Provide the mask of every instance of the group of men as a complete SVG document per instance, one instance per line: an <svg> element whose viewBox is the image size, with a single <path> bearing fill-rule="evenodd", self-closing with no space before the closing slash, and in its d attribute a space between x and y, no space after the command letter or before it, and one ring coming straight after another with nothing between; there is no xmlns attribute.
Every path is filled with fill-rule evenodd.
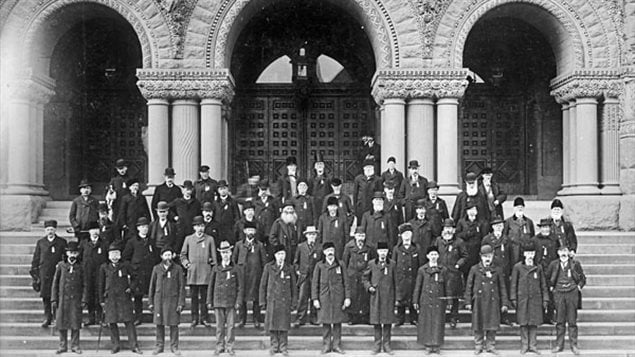
<svg viewBox="0 0 635 357"><path fill-rule="evenodd" d="M524 199L514 199L514 215L503 221L502 203L507 199L487 168L479 174L466 173L465 190L458 195L451 213L438 193L438 185L419 174L417 160L409 161L407 176L397 170L394 156L387 160L388 170L376 175L376 160L365 158L363 172L354 179L352 199L342 192L342 180L328 176L323 159L317 154L312 178L298 178L296 158L288 157L286 174L278 179L276 192L268 182L253 175L232 197L227 181L210 178L208 166L200 166L200 179L177 185L173 168L165 168L165 182L155 187L150 207L140 191L140 180L128 176L126 161L119 160L103 204L91 195L91 184L84 180L79 184L80 194L72 203L69 219L78 240L69 243L55 234L56 221L45 222L46 237L37 242L31 273L44 302L45 327L49 325L57 308L56 325L60 332L60 353L67 351L67 330L71 329L71 350L78 352L83 306L89 311L85 325L109 324L113 354L120 350L118 323L125 323L131 350L140 354L135 327L143 322L144 296L157 328L154 355L164 351L165 325L170 327L171 351L180 355L178 326L185 303L186 284L191 292L191 327L211 324L209 310L213 308L216 325L216 353L234 354L234 324L245 326L250 307L255 328L263 322L261 311L265 310L264 327L271 335L271 353L288 354L288 330L309 323L323 325L323 352L343 353L341 342L341 323L374 325L374 353L391 353L391 328L409 322L418 326L418 340L429 353L438 353L443 342L446 314L451 328L456 328L460 299L471 312L477 352L496 352L494 339L501 322L511 324L506 311L515 306L521 333L521 353L536 352L536 329L543 321L556 323L557 336L556 353L564 348L565 323L569 324L571 349L578 354L576 318L580 290L585 284L584 274L575 257L578 243L572 225L562 218L562 203L556 199L551 204L551 217L540 221L540 232L535 234L533 221L524 215Z"/></svg>

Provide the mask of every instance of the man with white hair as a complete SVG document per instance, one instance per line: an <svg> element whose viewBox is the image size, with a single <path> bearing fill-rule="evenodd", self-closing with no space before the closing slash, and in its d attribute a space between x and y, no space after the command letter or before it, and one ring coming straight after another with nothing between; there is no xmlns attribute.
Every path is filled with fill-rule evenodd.
<svg viewBox="0 0 635 357"><path fill-rule="evenodd" d="M298 230L296 225L297 217L294 206L291 202L288 201L283 204L281 213L279 218L276 219L272 225L269 236L269 244L271 248L277 245L281 245L285 247L286 255L286 262L291 265L292 263L299 240L298 235Z"/></svg>
<svg viewBox="0 0 635 357"><path fill-rule="evenodd" d="M452 211L451 218L456 222L467 215L466 211L469 204L476 206L481 216L483 216L488 209L486 198L481 193L478 188L477 175L472 172L468 172L465 177L465 190L458 194Z"/></svg>

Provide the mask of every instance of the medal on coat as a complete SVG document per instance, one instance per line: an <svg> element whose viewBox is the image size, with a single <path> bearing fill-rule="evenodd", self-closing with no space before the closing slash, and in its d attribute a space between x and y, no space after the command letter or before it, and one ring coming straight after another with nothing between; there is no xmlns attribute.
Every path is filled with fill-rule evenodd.
<svg viewBox="0 0 635 357"><path fill-rule="evenodd" d="M366 253L364 253L364 261L367 261L368 259L368 254Z"/></svg>
<svg viewBox="0 0 635 357"><path fill-rule="evenodd" d="M384 269L384 275L387 275L388 274L388 270L386 266Z"/></svg>
<svg viewBox="0 0 635 357"><path fill-rule="evenodd" d="M535 271L534 274L534 279L538 279L537 273Z"/></svg>
<svg viewBox="0 0 635 357"><path fill-rule="evenodd" d="M71 264L69 271L69 273L71 273L72 275L73 271L73 267Z"/></svg>
<svg viewBox="0 0 635 357"><path fill-rule="evenodd" d="M205 191L209 191L210 189L210 188L207 184L205 187Z"/></svg>
<svg viewBox="0 0 635 357"><path fill-rule="evenodd" d="M151 245L149 247L149 252L153 252L153 249Z"/></svg>
<svg viewBox="0 0 635 357"><path fill-rule="evenodd" d="M53 245L51 248L51 253L55 253L55 248Z"/></svg>
<svg viewBox="0 0 635 357"><path fill-rule="evenodd" d="M224 206L224 210L227 210L228 209L228 205L226 203Z"/></svg>
<svg viewBox="0 0 635 357"><path fill-rule="evenodd" d="M543 256L546 256L547 254L547 249L545 245L543 248Z"/></svg>
<svg viewBox="0 0 635 357"><path fill-rule="evenodd" d="M385 229L385 225L383 221L381 223L381 229L384 230Z"/></svg>
<svg viewBox="0 0 635 357"><path fill-rule="evenodd" d="M202 242L202 247L204 250L205 246L205 242Z"/></svg>
<svg viewBox="0 0 635 357"><path fill-rule="evenodd" d="M526 235L527 233L527 227L525 224L523 227L523 231Z"/></svg>
<svg viewBox="0 0 635 357"><path fill-rule="evenodd" d="M317 253L313 253L313 258L316 259L317 259Z"/></svg>
<svg viewBox="0 0 635 357"><path fill-rule="evenodd" d="M336 274L341 274L341 267L337 267L336 270Z"/></svg>
<svg viewBox="0 0 635 357"><path fill-rule="evenodd" d="M254 247L252 244L251 249L251 253L254 253Z"/></svg>
<svg viewBox="0 0 635 357"><path fill-rule="evenodd" d="M501 245L501 251L504 252L505 250L505 249L504 245Z"/></svg>
<svg viewBox="0 0 635 357"><path fill-rule="evenodd" d="M435 275L435 282L438 282L438 273L433 274Z"/></svg>
<svg viewBox="0 0 635 357"><path fill-rule="evenodd" d="M307 207L307 202L305 201L303 205L303 207L306 211Z"/></svg>
<svg viewBox="0 0 635 357"><path fill-rule="evenodd" d="M476 229L477 233L480 233L480 227L477 226Z"/></svg>
<svg viewBox="0 0 635 357"><path fill-rule="evenodd" d="M567 275L570 279L571 277L571 270L567 270Z"/></svg>
<svg viewBox="0 0 635 357"><path fill-rule="evenodd" d="M118 270L118 275L120 279L122 276L122 271L120 270Z"/></svg>
<svg viewBox="0 0 635 357"><path fill-rule="evenodd" d="M280 273L280 278L283 279L284 279L284 272L282 269Z"/></svg>
<svg viewBox="0 0 635 357"><path fill-rule="evenodd" d="M490 271L486 271L486 276L487 278L491 278L492 276L491 272Z"/></svg>
<svg viewBox="0 0 635 357"><path fill-rule="evenodd" d="M122 188L125 188L123 189L127 188L127 184L124 182L122 182Z"/></svg>
<svg viewBox="0 0 635 357"><path fill-rule="evenodd" d="M451 252L452 250L452 245L451 245L448 247L448 251Z"/></svg>
<svg viewBox="0 0 635 357"><path fill-rule="evenodd" d="M559 227L561 228L561 232L564 234L565 233L564 228L564 226Z"/></svg>
<svg viewBox="0 0 635 357"><path fill-rule="evenodd" d="M167 278L171 278L171 272L168 271L167 274Z"/></svg>
<svg viewBox="0 0 635 357"><path fill-rule="evenodd" d="M102 253L101 247L99 247L97 251L97 254L101 255Z"/></svg>
<svg viewBox="0 0 635 357"><path fill-rule="evenodd" d="M335 221L334 226L336 228L338 228L338 221Z"/></svg>
<svg viewBox="0 0 635 357"><path fill-rule="evenodd" d="M230 280L231 276L231 272L229 271L227 271L227 275L226 280Z"/></svg>

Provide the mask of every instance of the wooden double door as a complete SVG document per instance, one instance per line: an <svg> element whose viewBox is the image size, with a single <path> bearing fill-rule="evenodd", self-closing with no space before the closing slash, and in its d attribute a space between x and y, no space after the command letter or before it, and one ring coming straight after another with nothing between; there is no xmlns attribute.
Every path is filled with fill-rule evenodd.
<svg viewBox="0 0 635 357"><path fill-rule="evenodd" d="M235 99L231 124L234 140L231 146L232 178L234 183L245 182L247 177L258 172L262 177L274 180L285 173L287 157L292 156L296 158L298 163L298 174L303 177L311 177L313 172L314 156L319 153L323 156L327 172L346 181L351 181L362 170L358 156L362 134L373 129L375 116L372 98L367 94L352 94L348 91L314 90L308 100L300 103L291 91L260 88L256 90L238 94Z"/></svg>

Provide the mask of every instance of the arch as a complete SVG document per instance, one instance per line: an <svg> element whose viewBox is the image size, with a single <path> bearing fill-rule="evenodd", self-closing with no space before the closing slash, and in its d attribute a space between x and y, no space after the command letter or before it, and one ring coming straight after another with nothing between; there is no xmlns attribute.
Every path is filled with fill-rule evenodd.
<svg viewBox="0 0 635 357"><path fill-rule="evenodd" d="M481 0L461 5L456 2L446 11L441 22L454 31L438 32L435 37L433 57L439 65L460 68L462 64L465 42L469 33L480 18L502 16L519 18L537 28L548 40L556 56L558 74L568 72L576 68L617 65L609 60L598 58L607 57L619 62L618 45L607 33L603 21L589 0L584 2L584 16L580 15L581 9L575 8L567 1L539 0ZM459 10L451 7L465 7ZM594 32L594 36L589 35Z"/></svg>
<svg viewBox="0 0 635 357"><path fill-rule="evenodd" d="M153 33L147 25L147 20L145 15L135 2L129 0L125 1L109 0L65 0L48 3L45 7L35 6L33 9L27 10L29 16L23 20L22 29L27 29L22 42L22 59L28 59L36 48L36 41L46 27L55 22L56 18L62 14L69 6L76 5L87 5L94 4L103 6L115 12L125 19L134 30L141 45L143 67L146 68L158 67L158 49L157 40ZM73 24L61 24L64 26L70 26Z"/></svg>
<svg viewBox="0 0 635 357"><path fill-rule="evenodd" d="M222 0L210 27L205 50L205 57L206 67L219 68L229 68L235 40L260 6L266 6L267 0ZM399 67L400 63L399 46L395 26L381 0L351 0L343 1L325 0L349 13L359 21L371 41L378 69L383 68Z"/></svg>

